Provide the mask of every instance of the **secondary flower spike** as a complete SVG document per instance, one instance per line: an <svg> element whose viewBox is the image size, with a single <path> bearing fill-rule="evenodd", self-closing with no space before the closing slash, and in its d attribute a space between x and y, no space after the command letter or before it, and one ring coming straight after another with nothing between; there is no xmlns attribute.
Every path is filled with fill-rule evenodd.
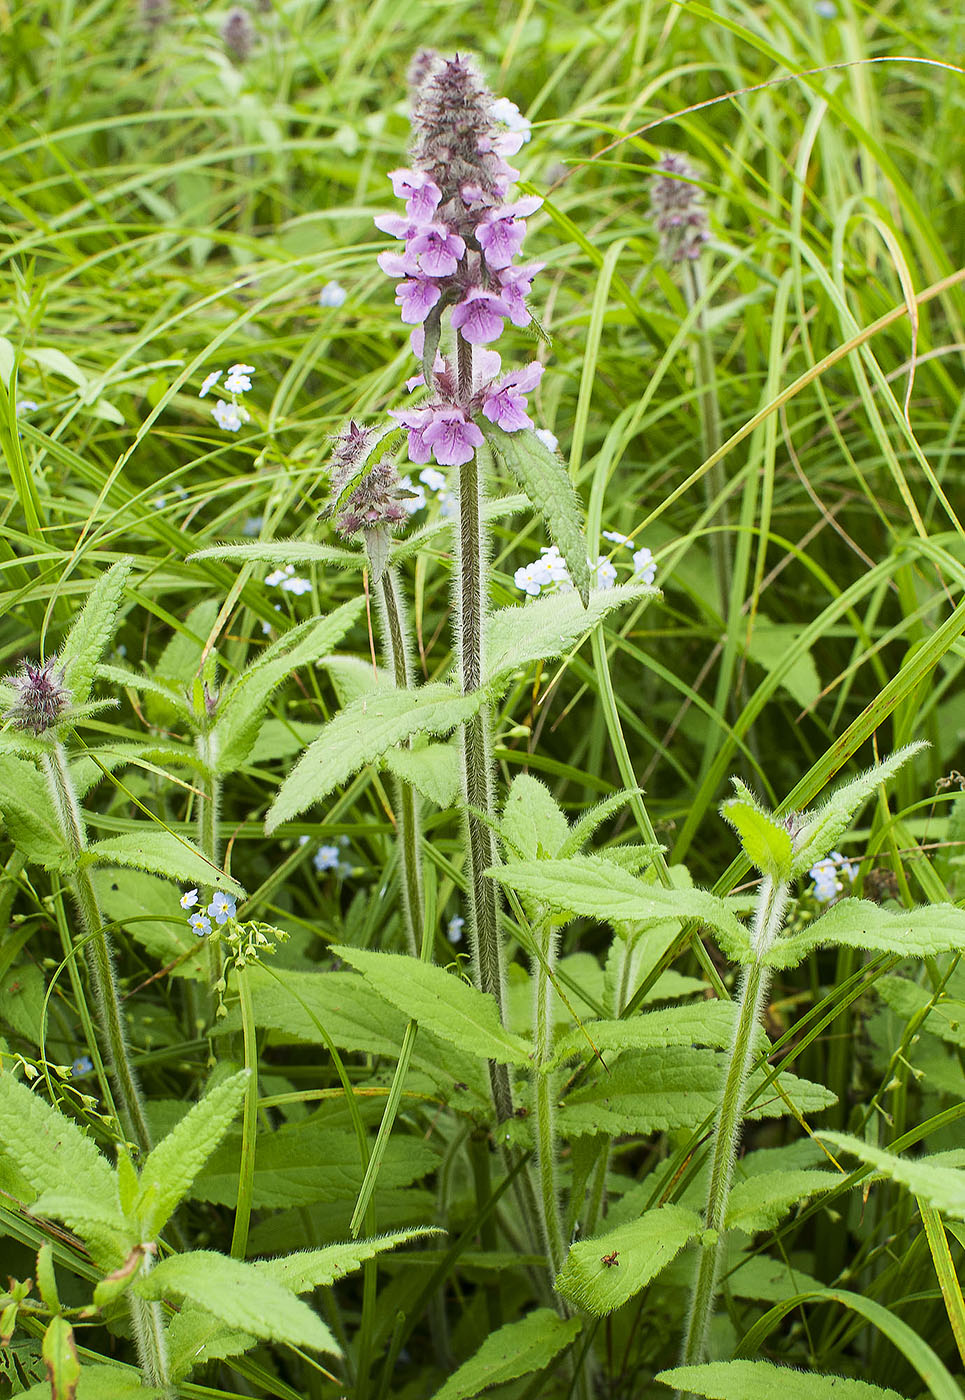
<svg viewBox="0 0 965 1400"><path fill-rule="evenodd" d="M506 161L530 135L523 119L507 124L507 111L519 115L513 104L497 104L471 60L459 54L447 60L429 50L420 51L411 71L413 140L410 165L389 174L395 196L404 202L405 212L377 216L376 226L403 244L379 255L382 271L397 280L396 299L403 322L416 328L412 349L421 357L424 325L436 326L447 308L452 329L475 351L473 375L459 374L444 354L437 354L429 385L431 399L415 408L394 411L393 416L407 429L410 461L463 466L484 440L475 418L480 412L508 433L533 426L526 409L526 394L538 383L541 367L536 363L498 382L499 356L482 349L499 338L507 321L522 328L532 320L526 299L540 263L516 265L530 217L543 203L536 195L510 199L510 190L519 173ZM409 379L410 390L426 382L421 374Z"/></svg>
<svg viewBox="0 0 965 1400"><path fill-rule="evenodd" d="M54 727L68 710L73 694L64 684L65 674L63 669L57 669L57 657L52 657L40 666L23 660L19 673L5 677L5 683L14 690L14 702L4 713L3 718L13 724L15 728L29 731L36 735L42 734Z"/></svg>
<svg viewBox="0 0 965 1400"><path fill-rule="evenodd" d="M660 238L661 255L668 261L674 263L696 259L708 237L708 219L703 203L703 194L696 182L698 175L682 156L667 153L656 165L656 173L651 182L651 210Z"/></svg>

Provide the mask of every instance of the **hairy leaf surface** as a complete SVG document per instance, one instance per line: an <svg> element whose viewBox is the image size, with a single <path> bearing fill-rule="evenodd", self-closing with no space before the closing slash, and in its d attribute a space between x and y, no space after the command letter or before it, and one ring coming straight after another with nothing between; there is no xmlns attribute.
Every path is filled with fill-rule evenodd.
<svg viewBox="0 0 965 1400"><path fill-rule="evenodd" d="M435 1394L432 1400L469 1400L489 1388L545 1368L565 1347L569 1346L581 1330L582 1324L579 1318L562 1319L551 1309L539 1308L519 1320L505 1324L490 1335L471 1358L461 1365Z"/></svg>
<svg viewBox="0 0 965 1400"><path fill-rule="evenodd" d="M696 1212L679 1205L668 1204L648 1211L639 1218L605 1234L572 1244L555 1284L560 1292L579 1307L598 1316L605 1316L619 1307L653 1279L702 1229L702 1221Z"/></svg>
<svg viewBox="0 0 965 1400"><path fill-rule="evenodd" d="M679 1367L658 1373L656 1379L669 1387L712 1400L803 1400L904 1400L897 1392L860 1380L800 1371L768 1362L738 1360Z"/></svg>

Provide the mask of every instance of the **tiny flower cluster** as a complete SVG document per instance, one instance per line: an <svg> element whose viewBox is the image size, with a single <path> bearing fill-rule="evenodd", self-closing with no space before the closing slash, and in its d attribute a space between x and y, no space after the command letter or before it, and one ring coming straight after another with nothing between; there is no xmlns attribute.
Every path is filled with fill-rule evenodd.
<svg viewBox="0 0 965 1400"><path fill-rule="evenodd" d="M541 548L540 558L518 568L513 577L518 589L530 596L538 596L542 593L560 593L572 591L573 585L566 562L556 545ZM630 581L652 584L657 573L649 547L641 546L632 553L633 569ZM617 569L612 561L601 555L595 562L588 558L596 589L608 589L613 587L617 579ZM604 532L604 539L633 548L632 542L628 537L615 532Z"/></svg>
<svg viewBox="0 0 965 1400"><path fill-rule="evenodd" d="M217 425L227 431L236 432L250 420L250 414L244 404L239 401L239 397L251 389L251 376L255 371L255 366L238 363L229 367L222 388L231 395L231 403L219 399L211 411ZM217 370L208 374L202 384L198 397L203 398L218 384L224 371Z"/></svg>
<svg viewBox="0 0 965 1400"><path fill-rule="evenodd" d="M832 851L829 856L817 862L808 872L810 878L813 882L813 897L820 903L828 903L837 899L849 889L857 877L857 867L837 851Z"/></svg>
<svg viewBox="0 0 965 1400"><path fill-rule="evenodd" d="M73 692L64 685L65 671L57 666L57 657L53 656L39 666L24 659L18 674L4 677L4 683L14 691L14 702L3 714L2 718L20 730L28 731L38 736L55 727L69 710Z"/></svg>
<svg viewBox="0 0 965 1400"><path fill-rule="evenodd" d="M218 926L223 926L229 921L235 921L237 916L236 903L234 897L221 891L215 891L211 901L206 910L197 909L189 917L188 922L198 937L203 937L210 933L212 928L212 919ZM199 902L197 888L192 888L182 895L179 902L182 909L186 911L193 909Z"/></svg>
<svg viewBox="0 0 965 1400"><path fill-rule="evenodd" d="M298 596L310 591L312 586L310 580L296 575L294 564L288 564L283 567L273 571L266 577L265 582L267 586L280 588L284 591L290 592Z"/></svg>
<svg viewBox="0 0 965 1400"><path fill-rule="evenodd" d="M451 326L474 348L496 341L507 319L521 328L532 320L525 298L542 264L514 265L526 232L526 220L543 202L535 195L509 200L509 190L519 173L506 162L529 137L528 124L511 102L496 103L471 63L458 55L449 61L427 54L414 95L412 166L389 174L396 197L405 201L405 213L377 217L377 227L404 243L402 252L381 253L378 262L387 275L401 279L396 289L403 322L414 327L412 350L421 358L425 342L420 328L434 308L451 307ZM393 416L408 430L410 459L418 464L465 465L485 439L473 416L479 413L510 433L533 425L525 411L527 394L539 382L543 367L535 362L496 381L500 357L479 355L471 385L440 355L433 368L430 402L417 408L394 411ZM424 380L418 376L408 382L410 389Z"/></svg>
<svg viewBox="0 0 965 1400"><path fill-rule="evenodd" d="M344 835L338 838L337 844L324 844L319 847L312 857L312 862L315 869L319 874L333 872L341 879L351 874L352 868L350 863L341 859L349 842L349 837ZM301 836L298 843L302 846L308 844L308 836Z"/></svg>

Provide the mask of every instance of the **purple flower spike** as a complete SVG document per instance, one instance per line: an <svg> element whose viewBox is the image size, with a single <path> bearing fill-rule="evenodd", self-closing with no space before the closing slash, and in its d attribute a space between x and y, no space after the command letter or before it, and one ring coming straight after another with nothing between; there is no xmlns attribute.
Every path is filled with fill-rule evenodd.
<svg viewBox="0 0 965 1400"><path fill-rule="evenodd" d="M433 422L422 432L423 441L432 448L437 462L441 465L463 465L471 460L477 447L484 442L483 434L474 422L467 418L463 410L457 407L449 407L432 411Z"/></svg>
<svg viewBox="0 0 965 1400"><path fill-rule="evenodd" d="M435 211L442 198L441 192L426 172L408 169L399 169L388 174L396 197L406 200L406 210L411 218L422 221L431 221Z"/></svg>
<svg viewBox="0 0 965 1400"><path fill-rule="evenodd" d="M425 442L424 437L425 431L432 425L435 415L431 408L413 408L400 410L389 410L389 415L397 420L400 424L408 429L408 454L411 461L418 464L423 464L431 461L432 451L430 445Z"/></svg>
<svg viewBox="0 0 965 1400"><path fill-rule="evenodd" d="M485 344L498 338L503 328L502 318L509 315L510 309L503 299L481 287L473 287L467 294L464 300L453 309L451 319L452 327L461 331L465 340L472 344Z"/></svg>
<svg viewBox="0 0 965 1400"><path fill-rule="evenodd" d="M407 245L408 252L418 256L420 268L423 274L434 277L451 276L455 271L466 250L465 241L458 235L450 232L444 224L434 223L424 227Z"/></svg>
<svg viewBox="0 0 965 1400"><path fill-rule="evenodd" d="M442 295L438 286L428 278L415 277L398 285L396 300L401 309L401 318L404 324L422 324Z"/></svg>
<svg viewBox="0 0 965 1400"><path fill-rule="evenodd" d="M530 323L531 315L525 299L530 290L533 279L546 264L540 263L533 263L517 267L507 267L500 270L498 274L501 285L501 296L509 308L509 317L513 325L523 327Z"/></svg>
<svg viewBox="0 0 965 1400"><path fill-rule="evenodd" d="M521 370L508 374L497 384L491 384L485 392L482 411L485 417L505 431L511 433L534 425L526 412L526 393L536 387L542 377L544 366L537 362L532 362Z"/></svg>

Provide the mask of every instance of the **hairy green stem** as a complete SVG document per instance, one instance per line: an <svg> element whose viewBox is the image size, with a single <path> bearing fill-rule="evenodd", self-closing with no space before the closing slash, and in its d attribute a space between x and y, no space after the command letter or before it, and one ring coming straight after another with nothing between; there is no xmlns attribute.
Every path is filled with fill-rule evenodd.
<svg viewBox="0 0 965 1400"><path fill-rule="evenodd" d="M176 1400L177 1389L171 1380L165 1327L161 1303L144 1300L131 1289L127 1293L133 1332L143 1378L147 1385L162 1391L166 1400ZM140 1271L141 1276L147 1275L153 1265L152 1254L145 1253Z"/></svg>
<svg viewBox="0 0 965 1400"><path fill-rule="evenodd" d="M725 1225L736 1154L740 1141L747 1081L753 1058L755 1029L760 1023L770 978L770 969L762 960L782 928L787 898L787 885L766 876L761 883L751 938L755 961L745 967L737 1000L737 1015L728 1068L725 1078L715 1131L705 1219L706 1235L698 1258L681 1361L685 1365L698 1364L704 1359L707 1337L717 1295L719 1277L725 1251Z"/></svg>
<svg viewBox="0 0 965 1400"><path fill-rule="evenodd" d="M253 1002L246 965L235 969L242 1025L245 1068L249 1070L242 1123L241 1160L237 1199L230 1253L233 1258L244 1259L246 1255L252 1205L257 1119L258 1077L258 1054Z"/></svg>
<svg viewBox="0 0 965 1400"><path fill-rule="evenodd" d="M55 740L43 760L43 767L63 835L75 867L69 879L83 933L89 970L95 993L99 1019L107 1044L108 1066L116 1088L119 1114L124 1132L145 1152L151 1148L151 1138L135 1073L129 1057L120 998L107 937L96 893L88 870L79 866L78 861L87 847L86 830L62 744Z"/></svg>
<svg viewBox="0 0 965 1400"><path fill-rule="evenodd" d="M500 1015L504 1019L504 959L499 923L499 898L496 884L484 872L498 863L498 849L491 824L496 818L490 708L485 704L462 728L462 779L467 823L470 925L477 986L495 998ZM483 647L488 594L488 551L483 515L483 479L478 453L459 469L459 527L456 533L456 645L460 686L464 695L479 689L484 675ZM507 1067L490 1062L490 1078L495 1109L500 1122L512 1115L512 1090ZM457 333L459 393L465 402L471 397L473 373L472 346Z"/></svg>
<svg viewBox="0 0 965 1400"><path fill-rule="evenodd" d="M420 814L417 794L411 784L399 780L397 784L397 817L401 850L403 907L410 953L415 956L422 940L424 916L422 867L420 845ZM411 688L412 682L409 641L397 570L390 565L373 584L382 624L384 649L397 686L401 689Z"/></svg>

